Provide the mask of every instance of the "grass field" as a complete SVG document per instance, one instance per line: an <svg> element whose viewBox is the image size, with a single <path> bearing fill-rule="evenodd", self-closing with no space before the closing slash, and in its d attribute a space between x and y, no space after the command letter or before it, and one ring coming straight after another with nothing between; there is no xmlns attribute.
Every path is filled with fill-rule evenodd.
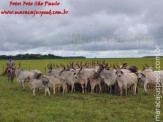
<svg viewBox="0 0 163 122"><path fill-rule="evenodd" d="M21 122L30 121L28 122L37 121L76 121L74 122L83 121L105 121L114 122L112 121L119 122L123 121L136 122L142 122L146 121L151 122L155 121L155 89L148 90L148 95L144 95L143 89L139 88L139 93L135 96L130 95L126 96L122 96L112 95L105 93L84 93L86 94L78 93L68 93L64 94L60 93L57 93L56 96L52 96L44 97L44 90L38 91L36 93L36 97L32 97L32 92L29 88L27 83L26 86L26 91L24 92L21 91L21 86L14 80L13 84L7 82L7 77L0 76L0 121L10 121ZM30 69L40 69L44 74L44 67L49 63L58 63L56 64L63 63L65 64L73 60L20 60L22 61L15 61L17 66L19 62L20 62L23 69L28 70L30 65ZM155 59L149 59L108 59L108 61L112 63L116 61L120 63L122 62L126 62L130 65L137 65L137 67L142 69L142 65L146 61L150 66ZM6 65L6 61L0 61L0 68L2 74L2 67ZM163 100L161 100L161 105L163 105ZM163 118L163 114L161 112L161 117ZM163 111L163 109L161 106L161 111ZM88 59L89 62L92 59Z"/></svg>

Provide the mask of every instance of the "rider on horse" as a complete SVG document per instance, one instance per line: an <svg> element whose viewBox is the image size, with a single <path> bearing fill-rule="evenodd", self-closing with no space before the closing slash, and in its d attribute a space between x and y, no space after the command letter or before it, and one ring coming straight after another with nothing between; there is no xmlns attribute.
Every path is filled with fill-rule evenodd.
<svg viewBox="0 0 163 122"><path fill-rule="evenodd" d="M7 74L8 69L13 69L14 70L15 63L14 62L12 59L12 58L11 56L7 62L7 68L5 70L4 74Z"/></svg>

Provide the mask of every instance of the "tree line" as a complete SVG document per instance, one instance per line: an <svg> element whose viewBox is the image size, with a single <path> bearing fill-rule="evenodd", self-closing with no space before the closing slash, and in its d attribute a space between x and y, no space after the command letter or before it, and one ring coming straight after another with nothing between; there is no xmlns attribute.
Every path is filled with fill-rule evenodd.
<svg viewBox="0 0 163 122"><path fill-rule="evenodd" d="M14 56L8 55L10 56L6 55L0 55L0 60L5 60L6 58L6 60L10 58L11 57L15 60L25 60L40 59L84 59L87 57L81 56L70 56L66 57L58 56L51 54L44 55L40 54L19 54Z"/></svg>

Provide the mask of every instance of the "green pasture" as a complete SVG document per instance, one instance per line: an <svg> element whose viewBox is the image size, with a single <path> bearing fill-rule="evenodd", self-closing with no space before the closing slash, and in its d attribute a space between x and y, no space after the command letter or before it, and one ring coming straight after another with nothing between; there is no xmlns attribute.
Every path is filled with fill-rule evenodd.
<svg viewBox="0 0 163 122"><path fill-rule="evenodd" d="M36 69L41 70L44 74L45 72L45 66L47 71L48 70L46 66L50 63L55 64L59 64L57 65L64 64L66 66L70 64L70 62L74 62L74 63L83 61L83 65L86 62L90 63L94 60L97 61L101 61L105 60L106 64L108 61L109 67L111 63L112 64L117 63L121 65L121 64L127 62L129 66L134 65L135 65L140 69L142 69L144 64L145 64L145 62L149 65L153 65L151 64L155 63L155 58L125 58L121 59L74 59L75 60L71 59L64 59L48 60L15 60L16 67L18 67L20 62L21 66L21 68L25 70L29 70L29 69L31 70ZM4 60L0 60L0 73L2 73L4 68L6 67L6 62L8 61ZM161 69L163 69L163 63L161 63ZM161 62L163 59L163 58L160 58ZM155 71L155 68L154 69Z"/></svg>

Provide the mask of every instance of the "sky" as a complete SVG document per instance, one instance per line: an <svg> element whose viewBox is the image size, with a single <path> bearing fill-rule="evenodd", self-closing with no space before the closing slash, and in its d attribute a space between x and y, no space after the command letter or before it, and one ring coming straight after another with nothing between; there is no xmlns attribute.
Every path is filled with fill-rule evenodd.
<svg viewBox="0 0 163 122"><path fill-rule="evenodd" d="M66 9L70 12L66 15L43 15L41 18L39 14L33 17L30 15L4 15L0 14L0 55L11 55L31 53L38 54L52 54L62 56L84 56L88 58L118 58L135 57L152 56L156 54L155 49L157 44L160 48L162 50L163 44L163 1L161 0L154 1L144 0L101 0L57 0L61 4L58 6L32 6L28 7L22 6L9 6L9 0L0 0L0 11L7 10L53 10L53 11ZM47 0L50 2L55 2L55 0ZM12 0L19 2L24 0ZM36 0L27 0L33 2ZM161 55L163 55L162 51L161 50Z"/></svg>

